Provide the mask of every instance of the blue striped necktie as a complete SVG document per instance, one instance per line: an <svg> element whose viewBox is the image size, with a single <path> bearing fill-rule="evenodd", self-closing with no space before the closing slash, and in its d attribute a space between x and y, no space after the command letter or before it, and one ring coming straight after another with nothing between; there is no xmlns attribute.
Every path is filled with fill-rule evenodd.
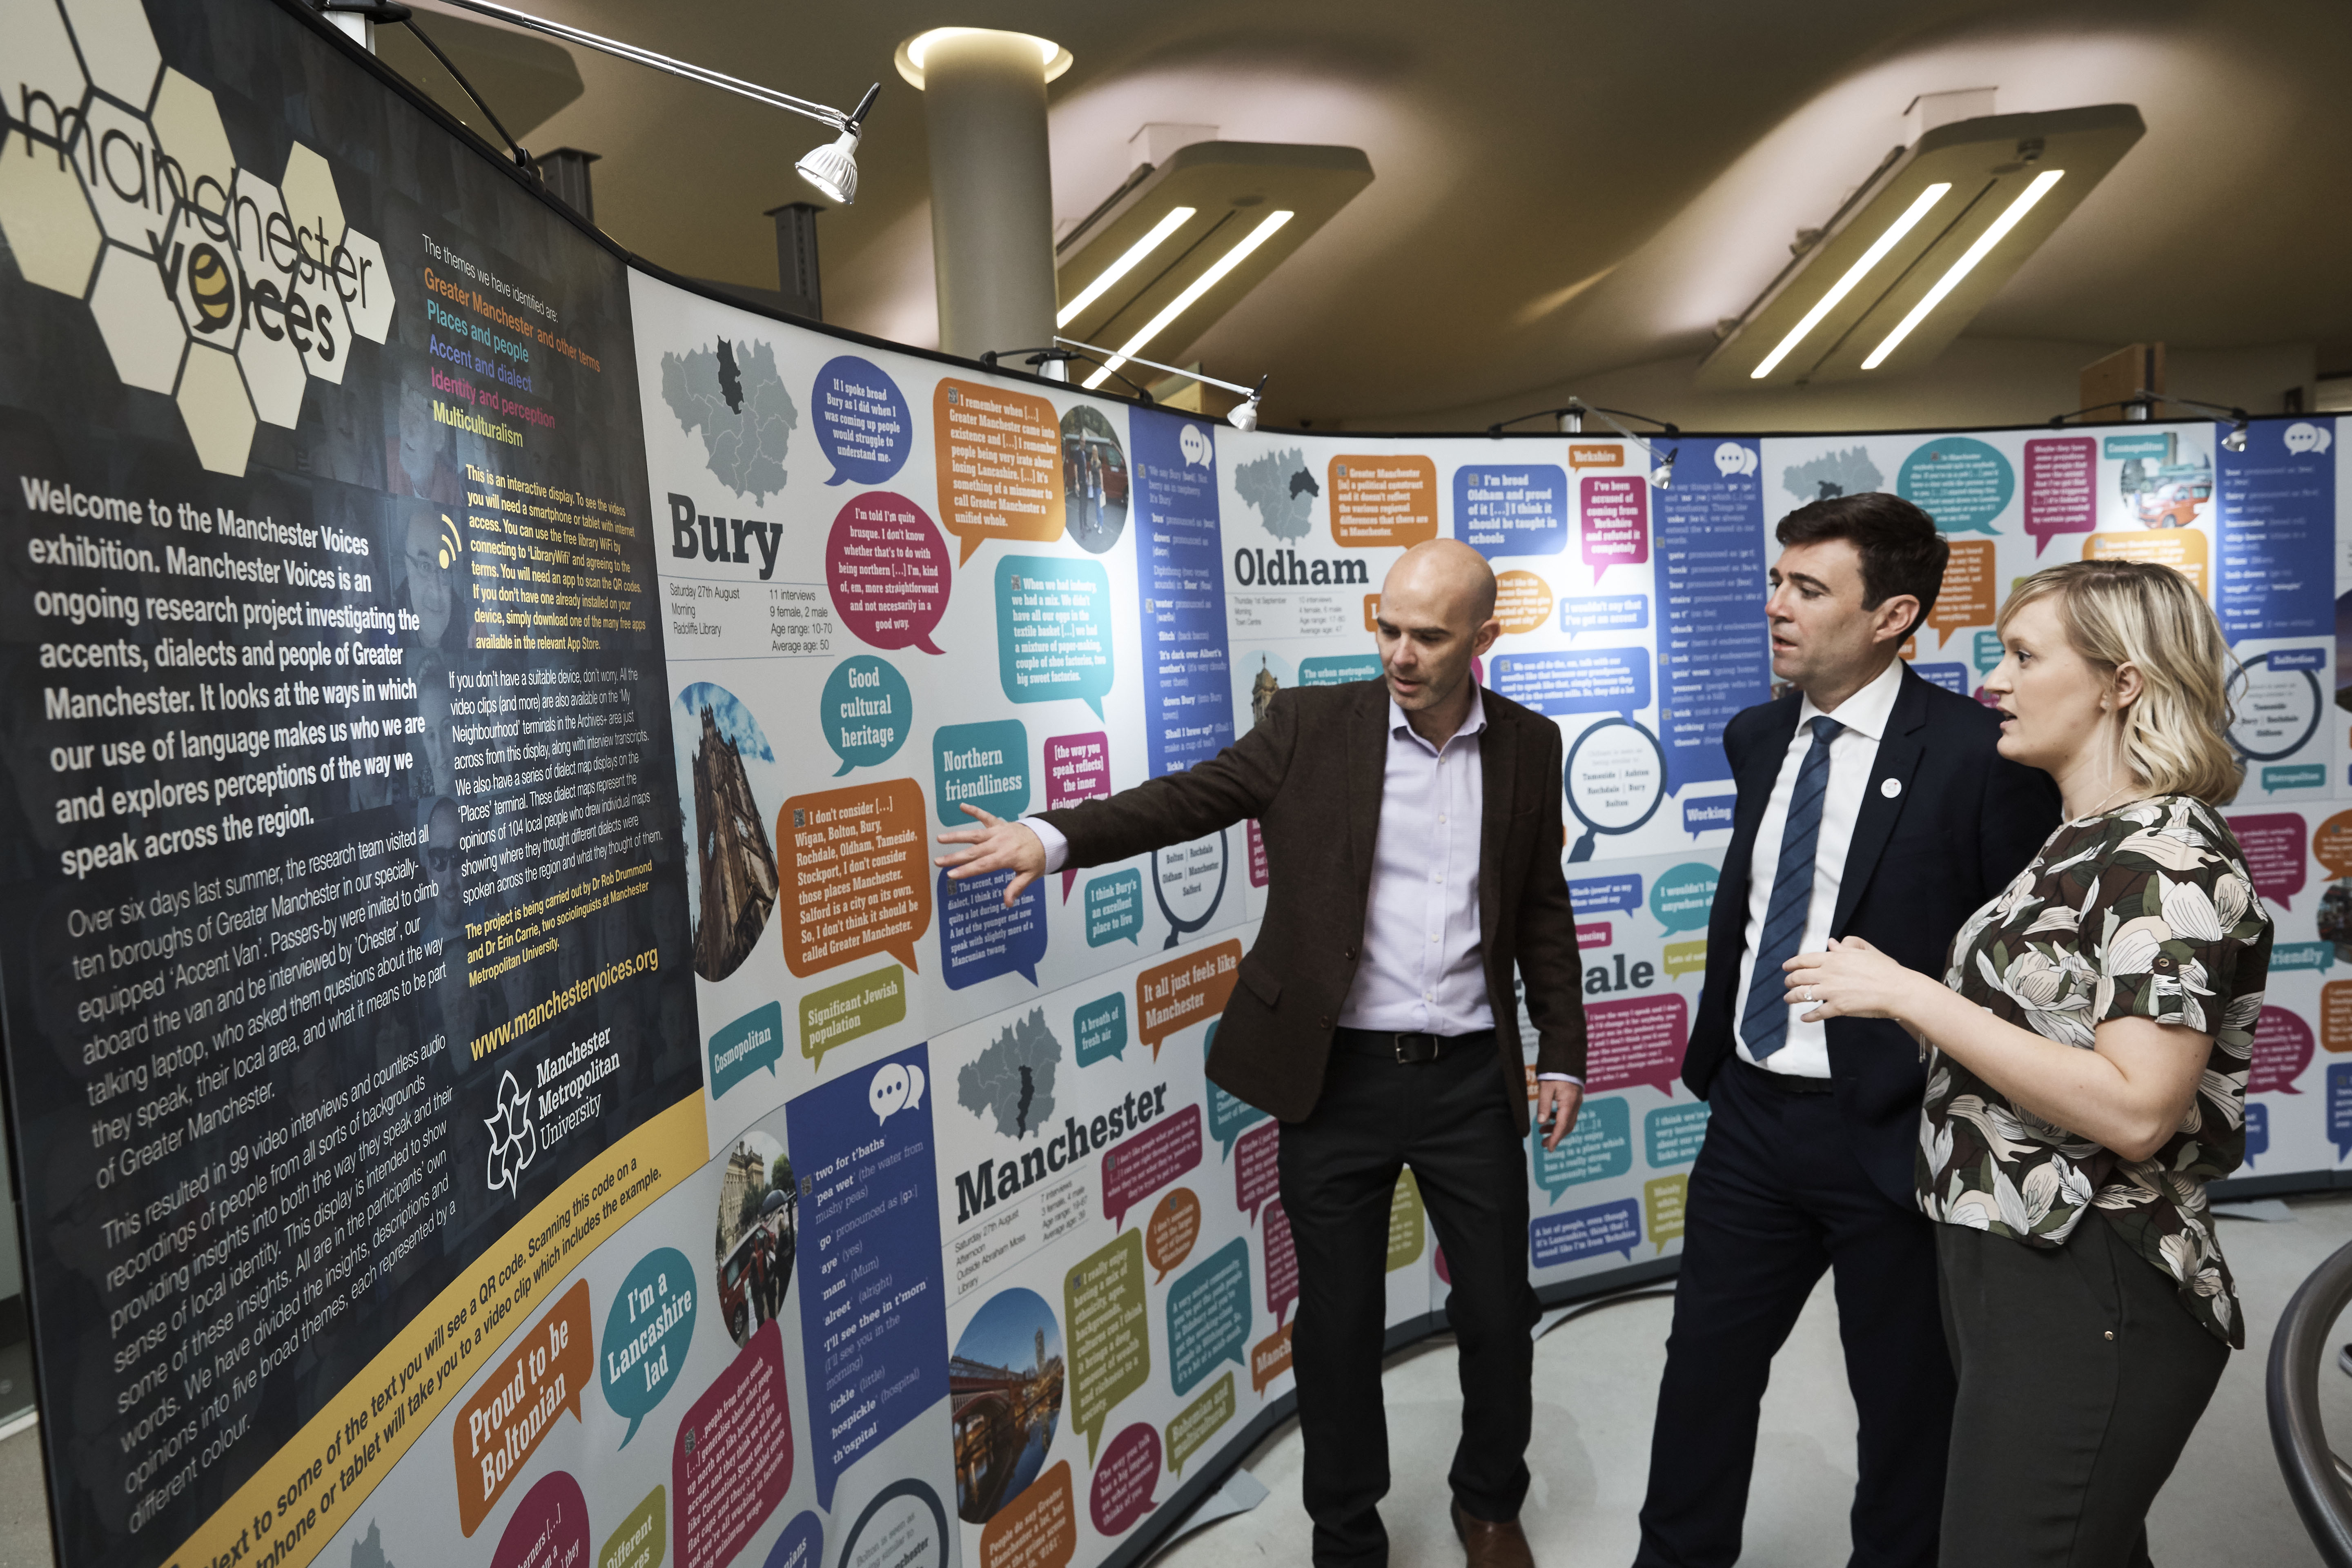
<svg viewBox="0 0 2352 1568"><path fill-rule="evenodd" d="M1755 1060L1762 1062L1785 1044L1790 1016L1782 965L1799 952L1814 885L1818 837L1829 773L1831 741L1843 727L1831 717L1818 716L1810 722L1814 736L1800 767L1789 807L1772 890L1759 940L1741 1032Z"/></svg>

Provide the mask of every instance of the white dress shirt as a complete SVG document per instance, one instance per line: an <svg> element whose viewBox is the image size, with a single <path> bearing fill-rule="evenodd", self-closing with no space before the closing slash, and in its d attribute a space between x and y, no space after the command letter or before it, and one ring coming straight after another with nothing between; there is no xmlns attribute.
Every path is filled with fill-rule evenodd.
<svg viewBox="0 0 2352 1568"><path fill-rule="evenodd" d="M1899 659L1827 714L1843 727L1830 742L1829 773L1816 843L1813 884L1799 952L1825 951L1853 830L1905 668ZM1788 1031L1781 1047L1759 1065L1750 1052L1743 1032L1758 948L1776 878L1790 805L1801 763L1814 740L1810 722L1825 712L1808 697L1801 702L1796 729L1784 755L1756 837L1750 866L1745 942L1735 997L1734 1034L1738 1058L1769 1071L1821 1079L1832 1076L1823 1024L1801 1021L1811 1005L1789 1005Z"/></svg>

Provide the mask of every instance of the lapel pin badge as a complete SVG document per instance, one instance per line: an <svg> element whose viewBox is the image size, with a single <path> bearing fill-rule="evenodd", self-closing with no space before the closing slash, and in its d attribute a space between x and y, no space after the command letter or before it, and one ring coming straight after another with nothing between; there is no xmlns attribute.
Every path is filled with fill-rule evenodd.
<svg viewBox="0 0 2352 1568"><path fill-rule="evenodd" d="M1880 792L1885 798L1893 799L1900 795L1903 786L1899 778L1888 777L1882 781Z"/></svg>

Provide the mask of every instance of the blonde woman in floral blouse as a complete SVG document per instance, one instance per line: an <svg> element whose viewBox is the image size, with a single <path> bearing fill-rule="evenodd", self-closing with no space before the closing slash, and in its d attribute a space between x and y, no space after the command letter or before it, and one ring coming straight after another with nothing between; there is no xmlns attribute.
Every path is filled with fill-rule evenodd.
<svg viewBox="0 0 2352 1568"><path fill-rule="evenodd" d="M2148 1563L2145 1518L2243 1335L2241 1310L2207 1205L2206 1184L2236 1169L2243 1154L2244 1090L2266 979L2273 926L2219 807L2234 796L2242 772L2226 740L2225 640L2211 611L2187 579L2165 566L2103 560L2058 565L2022 581L1999 617L2006 658L1986 682L2003 711L2001 755L2047 771L2061 786L2066 817L2031 864L1956 935L1943 986L1849 939L1789 961L1789 1000L1816 1005L1808 1017L1892 1016L1919 1039L1927 1063L1918 1200L1937 1228L1943 1314L1958 1378L1941 1542L1942 1568L2104 1568Z"/></svg>

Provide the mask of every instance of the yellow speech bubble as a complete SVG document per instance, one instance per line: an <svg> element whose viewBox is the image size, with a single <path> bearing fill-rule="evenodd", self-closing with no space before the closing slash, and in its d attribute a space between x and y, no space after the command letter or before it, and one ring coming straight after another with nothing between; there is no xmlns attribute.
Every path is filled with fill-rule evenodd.
<svg viewBox="0 0 2352 1568"><path fill-rule="evenodd" d="M2200 595L2208 595L2210 542L2202 532L2184 528L2094 533L2084 541L2082 560L2114 559L2151 562L2173 567L2183 574Z"/></svg>
<svg viewBox="0 0 2352 1568"><path fill-rule="evenodd" d="M1669 1242L1682 1238L1685 1234L1688 1179L1686 1173L1678 1173L1647 1181L1643 1187L1645 1224L1649 1237L1662 1253Z"/></svg>
<svg viewBox="0 0 2352 1568"><path fill-rule="evenodd" d="M1685 974L1704 973L1706 962L1707 942L1705 937L1695 941L1665 943L1662 951L1662 964L1664 973L1671 978L1678 978Z"/></svg>

